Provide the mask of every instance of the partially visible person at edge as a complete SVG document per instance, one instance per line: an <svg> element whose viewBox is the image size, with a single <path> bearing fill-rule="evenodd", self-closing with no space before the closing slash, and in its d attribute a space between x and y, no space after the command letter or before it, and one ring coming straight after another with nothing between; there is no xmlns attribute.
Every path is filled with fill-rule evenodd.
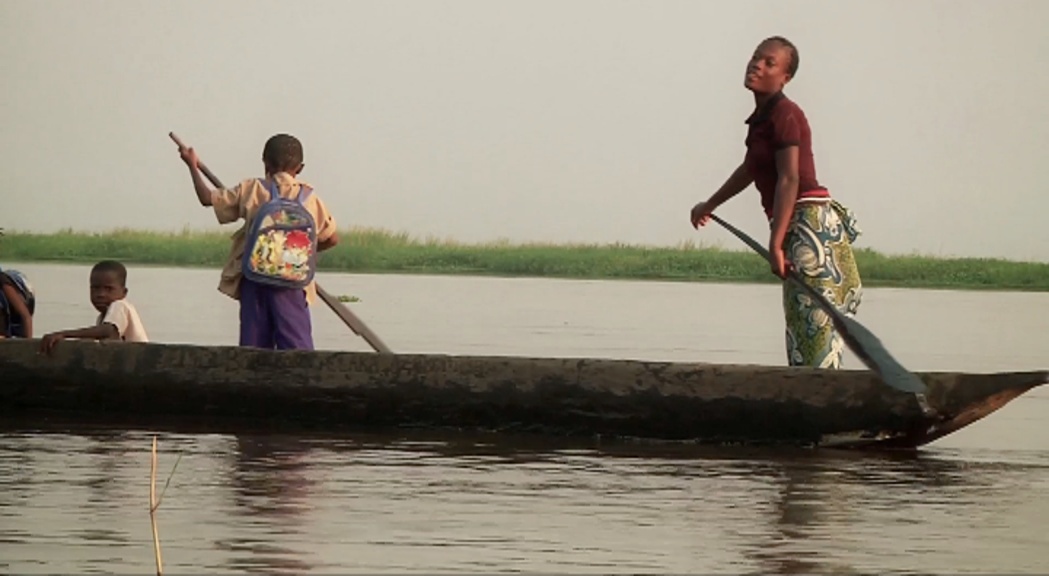
<svg viewBox="0 0 1049 576"><path fill-rule="evenodd" d="M15 269L0 269L0 338L33 338L33 315L35 311L35 295L32 287L25 275Z"/></svg>
<svg viewBox="0 0 1049 576"><path fill-rule="evenodd" d="M271 196L259 178L245 179L232 189L213 190L206 184L198 166L199 160L193 148L181 148L180 156L189 168L198 200L203 207L212 207L219 223L224 225L244 218L245 224L233 236L227 261L223 269L218 290L240 302L239 345L269 349L290 349L313 350L312 326L309 306L316 300L316 284L312 281L303 289L268 286L243 278L242 260L247 240L247 233L258 210ZM313 190L310 185L297 179L304 167L302 146L299 140L288 134L276 134L265 143L262 156L266 181L275 183L282 197L296 200L304 189ZM311 192L302 205L314 218L318 252L333 248L338 242L336 221L318 196Z"/></svg>
<svg viewBox="0 0 1049 576"><path fill-rule="evenodd" d="M58 331L47 334L42 338L40 350L45 353L51 353L60 340L69 339L117 340L131 342L149 342L148 337L136 308L127 299L127 271L124 265L119 262L111 260L103 260L94 265L89 276L89 296L92 305L99 314L94 326Z"/></svg>
<svg viewBox="0 0 1049 576"><path fill-rule="evenodd" d="M861 300L861 281L851 246L860 233L855 216L817 182L810 128L802 109L782 92L795 76L799 65L798 49L788 40L779 36L766 39L757 46L746 68L744 86L753 93L757 106L746 122L748 129L745 158L722 186L709 199L691 208L691 222L694 227L706 225L717 208L753 183L760 194L761 204L770 223L769 252L772 273L786 279L789 266L793 266L810 286L821 292L844 314L855 315ZM789 365L837 369L841 367L844 342L826 314L794 282L783 282L783 302L786 324L786 346Z"/></svg>

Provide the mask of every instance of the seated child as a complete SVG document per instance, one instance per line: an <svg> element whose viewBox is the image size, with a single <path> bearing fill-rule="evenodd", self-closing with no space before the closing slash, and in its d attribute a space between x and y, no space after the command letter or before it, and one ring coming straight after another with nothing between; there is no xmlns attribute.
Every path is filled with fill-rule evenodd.
<svg viewBox="0 0 1049 576"><path fill-rule="evenodd" d="M135 307L125 299L128 292L126 285L127 270L121 263L110 260L98 262L92 269L90 276L90 295L91 303L99 313L96 325L87 327L50 333L44 336L41 343L41 352L50 353L59 341L68 338L106 340L112 339L133 342L148 342L148 338Z"/></svg>
<svg viewBox="0 0 1049 576"><path fill-rule="evenodd" d="M35 309L35 295L33 289L24 274L16 270L10 269L0 269L0 338L32 338L33 330L33 316Z"/></svg>

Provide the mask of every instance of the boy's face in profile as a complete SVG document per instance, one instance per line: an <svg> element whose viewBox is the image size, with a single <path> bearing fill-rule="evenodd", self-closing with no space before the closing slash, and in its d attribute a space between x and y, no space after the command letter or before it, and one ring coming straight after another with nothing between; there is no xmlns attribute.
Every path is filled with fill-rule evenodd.
<svg viewBox="0 0 1049 576"><path fill-rule="evenodd" d="M127 295L127 288L120 281L118 274L108 271L97 271L90 274L90 297L92 305L101 313L108 309L109 305L114 301L122 299Z"/></svg>

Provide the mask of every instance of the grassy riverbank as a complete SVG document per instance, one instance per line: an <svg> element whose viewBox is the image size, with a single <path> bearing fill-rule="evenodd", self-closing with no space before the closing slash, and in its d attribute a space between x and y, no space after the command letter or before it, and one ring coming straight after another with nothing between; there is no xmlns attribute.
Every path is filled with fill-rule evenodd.
<svg viewBox="0 0 1049 576"><path fill-rule="evenodd" d="M699 246L655 247L620 245L561 245L493 243L463 244L452 241L415 239L404 233L358 229L341 232L341 244L321 257L322 270L368 273L408 273L698 281L776 282L762 259L750 252ZM30 234L8 231L0 243L0 263L40 261L65 262L93 262L107 257L130 263L181 266L221 267L230 245L228 232L201 232L161 233L123 230L97 234L68 231L51 234ZM865 285L924 288L985 289L1049 291L1049 264L986 259L945 259L922 256L890 256L865 249L856 251Z"/></svg>

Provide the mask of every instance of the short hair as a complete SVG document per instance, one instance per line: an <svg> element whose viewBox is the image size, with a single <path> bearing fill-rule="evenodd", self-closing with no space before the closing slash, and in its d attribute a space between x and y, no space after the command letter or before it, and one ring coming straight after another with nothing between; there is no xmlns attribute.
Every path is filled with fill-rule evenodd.
<svg viewBox="0 0 1049 576"><path fill-rule="evenodd" d="M126 286L127 270L123 264L114 260L104 260L95 264L90 272L93 274L98 272L115 274L118 278L121 286Z"/></svg>
<svg viewBox="0 0 1049 576"><path fill-rule="evenodd" d="M791 61L788 67L788 72L792 78L796 75L800 62L799 52L796 46L791 41L784 37L780 36L773 36L765 39L762 43L774 42L789 50L791 57Z"/></svg>
<svg viewBox="0 0 1049 576"><path fill-rule="evenodd" d="M297 138L288 134L277 134L268 139L263 149L263 160L267 167L275 171L293 171L303 163L303 151L301 143Z"/></svg>

